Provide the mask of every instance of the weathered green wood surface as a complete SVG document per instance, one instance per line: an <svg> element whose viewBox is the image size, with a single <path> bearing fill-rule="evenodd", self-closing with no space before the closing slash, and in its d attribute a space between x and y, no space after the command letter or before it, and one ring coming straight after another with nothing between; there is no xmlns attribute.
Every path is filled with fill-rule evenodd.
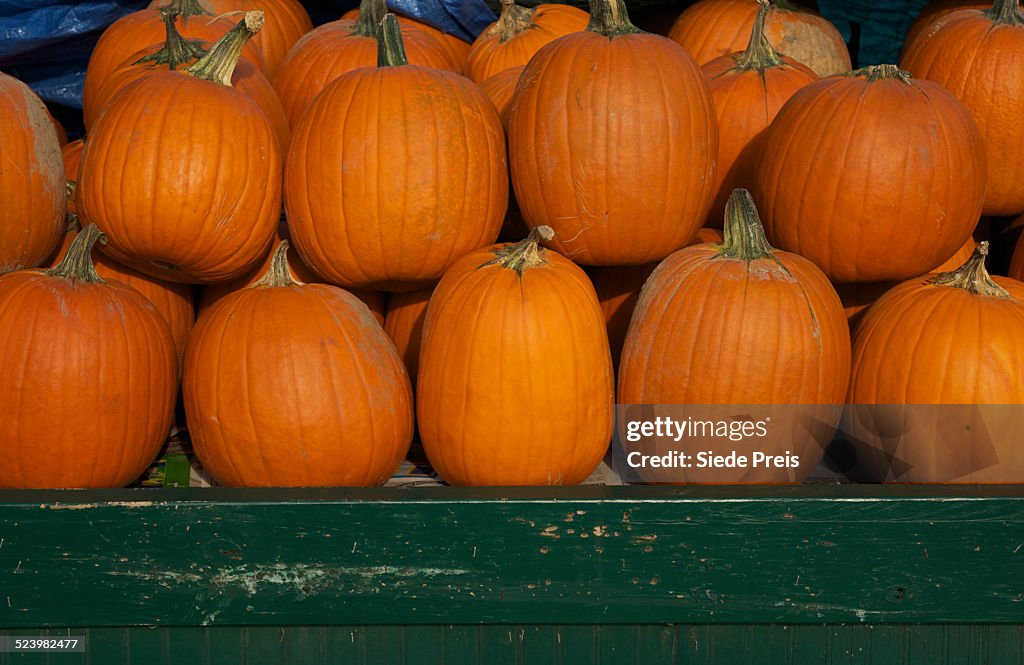
<svg viewBox="0 0 1024 665"><path fill-rule="evenodd" d="M0 626L7 628L137 626L444 624L875 623L1024 623L1024 488L806 486L794 487L489 489L167 490L0 493Z"/></svg>
<svg viewBox="0 0 1024 665"><path fill-rule="evenodd" d="M75 632L88 637L88 654L28 655L0 654L0 665L285 665L472 665L673 665L938 665L1021 665L1024 651L1024 632L1018 626L992 625L953 626L941 625L750 626L726 625L500 626L353 626L160 628L89 629Z"/></svg>

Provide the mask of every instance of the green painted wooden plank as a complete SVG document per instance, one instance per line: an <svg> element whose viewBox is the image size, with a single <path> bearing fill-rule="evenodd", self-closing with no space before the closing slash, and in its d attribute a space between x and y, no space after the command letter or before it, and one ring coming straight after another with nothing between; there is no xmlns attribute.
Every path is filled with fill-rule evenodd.
<svg viewBox="0 0 1024 665"><path fill-rule="evenodd" d="M502 490L306 490L302 491L160 490L101 492L0 492L0 626L259 625L498 623L1024 623L1024 488L872 487L809 486L789 488L589 488ZM434 655L440 643L428 642L420 646Z"/></svg>

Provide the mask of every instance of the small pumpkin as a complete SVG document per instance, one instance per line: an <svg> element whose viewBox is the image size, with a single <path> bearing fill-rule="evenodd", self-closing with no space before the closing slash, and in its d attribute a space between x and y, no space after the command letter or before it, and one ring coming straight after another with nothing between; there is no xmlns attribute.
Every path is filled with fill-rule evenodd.
<svg viewBox="0 0 1024 665"><path fill-rule="evenodd" d="M324 284L304 284L293 279L287 263L287 241L282 241L265 276L258 282L224 297L200 317L188 341L182 384L185 408L195 454L218 483L234 486L328 486L384 484L409 450L413 432L413 404L409 377L393 345L362 301L342 289Z"/></svg>
<svg viewBox="0 0 1024 665"><path fill-rule="evenodd" d="M423 326L429 301L434 289L428 288L415 291L391 294L387 302L387 309L384 324L384 330L393 342L406 367L415 389L419 365L419 360Z"/></svg>
<svg viewBox="0 0 1024 665"><path fill-rule="evenodd" d="M811 259L837 283L900 280L923 274L951 256L970 236L980 217L986 182L985 148L978 128L967 109L947 91L929 80L915 79L893 65L879 65L815 82L796 92L777 115L764 140L756 172L754 195L761 208L768 238L779 247Z"/></svg>
<svg viewBox="0 0 1024 665"><path fill-rule="evenodd" d="M964 104L976 122L984 141L988 175L983 210L984 215L1015 215L1024 211L1024 128L1019 120L1024 114L1024 80L1017 71L1024 49L1024 16L1015 0L998 0L987 10L966 9L948 14L930 25L929 30L908 44L899 64L916 77L929 80L948 90Z"/></svg>
<svg viewBox="0 0 1024 665"><path fill-rule="evenodd" d="M706 217L714 195L718 131L711 95L696 65L685 50L663 37L642 33L630 23L623 0L591 0L588 30L566 35L541 48L525 67L509 111L508 132L511 173L517 202L529 227L548 225L556 230L552 246L581 265L629 265L659 260L691 241Z"/></svg>
<svg viewBox="0 0 1024 665"><path fill-rule="evenodd" d="M76 194L78 211L84 223L95 222L109 237L103 251L119 262L148 275L176 282L205 283L230 280L253 268L267 253L280 215L282 158L273 127L257 103L229 84L239 48L262 24L262 14L251 12L203 58L185 70L153 73L125 87L114 97L98 119L86 142Z"/></svg>
<svg viewBox="0 0 1024 665"><path fill-rule="evenodd" d="M603 319L595 292L583 270L563 256L539 246L540 239L553 233L549 227L538 227L522 242L479 249L462 256L444 275L430 299L424 324L417 385L417 418L424 449L431 464L448 483L455 485L575 485L585 480L603 458L612 434L613 379L611 361Z"/></svg>
<svg viewBox="0 0 1024 665"><path fill-rule="evenodd" d="M502 120L502 124L507 128L508 108L510 104L518 82L525 66L519 66L504 70L488 78L480 84L482 90L496 107Z"/></svg>
<svg viewBox="0 0 1024 665"><path fill-rule="evenodd" d="M63 228L66 202L66 187L59 143L48 113L43 103L26 84L0 72L0 201L0 274L40 265L57 245Z"/></svg>
<svg viewBox="0 0 1024 665"><path fill-rule="evenodd" d="M1024 424L1020 407L1004 406L1024 404L1024 283L1009 278L989 277L984 265L989 243L983 241L966 264L953 271L912 279L892 288L869 309L855 329L853 340L853 367L848 396L847 429L858 442L858 462L874 479L906 482L1019 482L1024 476L1024 449L1019 444L1019 431ZM965 405L969 408L936 408L921 405Z"/></svg>
<svg viewBox="0 0 1024 665"><path fill-rule="evenodd" d="M483 30L473 43L466 63L466 75L478 84L499 73L512 67L525 66L533 55L545 45L562 36L586 29L589 19L587 12L572 6L563 4L542 4L529 8L517 5L514 0L501 0L501 12L498 20Z"/></svg>
<svg viewBox="0 0 1024 665"><path fill-rule="evenodd" d="M48 270L22 270L0 276L0 365L4 378L0 385L0 450L5 462L0 467L0 487L43 488L120 487L136 479L155 458L170 427L176 394L177 368L173 339L166 323L142 295L121 283L104 281L93 268L89 255L100 234L93 225L80 234L59 266Z"/></svg>
<svg viewBox="0 0 1024 665"><path fill-rule="evenodd" d="M844 73L851 69L851 61L847 47L839 31L825 18L788 0L771 0L771 9L766 19L766 36L772 47L780 53L807 66L821 77ZM669 33L669 37L686 48L701 66L717 58L743 49L758 11L759 0L701 0L686 9L678 18Z"/></svg>
<svg viewBox="0 0 1024 665"><path fill-rule="evenodd" d="M327 86L295 128L285 170L285 200L290 234L304 262L327 281L347 288L396 291L415 290L432 284L460 255L495 241L509 201L503 130L496 109L474 83L452 72L409 64L404 54L401 31L393 15L387 15L381 32L379 66L350 72Z"/></svg>

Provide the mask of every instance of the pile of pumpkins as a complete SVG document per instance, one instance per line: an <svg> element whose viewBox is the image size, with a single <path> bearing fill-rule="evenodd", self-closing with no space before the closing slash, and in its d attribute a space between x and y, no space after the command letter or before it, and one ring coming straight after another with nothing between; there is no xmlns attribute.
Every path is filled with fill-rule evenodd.
<svg viewBox="0 0 1024 665"><path fill-rule="evenodd" d="M1024 18L1014 0L983 9L936 6L915 26L899 63L854 70L837 29L818 15L775 0L702 0L686 10L662 37L635 28L623 0L591 0L589 11L551 3L531 9L503 0L500 18L471 44L386 10L384 0L363 0L358 9L315 30L297 0L161 0L112 24L94 50L84 86L85 139L61 147L46 109L22 82L0 77L0 487L119 487L137 478L161 448L180 392L196 455L219 483L230 485L371 485L384 483L407 453L416 430L427 457L446 482L464 485L579 484L599 465L613 436L615 404L864 405L1024 403L1024 282L1024 252L1005 278L986 273L987 243L972 239L981 217L1024 214L1024 81L1010 64L1024 56ZM999 463L966 470L940 442L910 438L899 442L906 469L896 472L876 455L877 480L1024 482L1024 456L996 441ZM804 454L802 466L757 477L761 482L800 482L822 457L822 441L788 432L762 445ZM864 459L882 443L863 437Z"/></svg>

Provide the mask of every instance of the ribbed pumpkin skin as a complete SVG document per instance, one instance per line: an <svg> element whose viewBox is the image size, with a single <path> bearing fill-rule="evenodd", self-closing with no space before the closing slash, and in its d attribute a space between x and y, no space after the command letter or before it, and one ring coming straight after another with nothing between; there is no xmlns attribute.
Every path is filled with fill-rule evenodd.
<svg viewBox="0 0 1024 665"><path fill-rule="evenodd" d="M226 296L201 316L190 338L185 359L183 393L187 417L195 451L203 465L219 483L234 486L316 486L379 485L386 481L406 454L413 434L413 406L410 382L398 353L364 304L342 289L320 283L289 287L252 286Z"/></svg>
<svg viewBox="0 0 1024 665"><path fill-rule="evenodd" d="M854 332L852 373L847 402L856 405L923 405L946 404L977 405L1015 405L1024 403L1024 284L1012 279L993 277L993 281L1011 294L1009 299L972 294L959 288L926 284L926 278L912 279L891 289L867 311ZM1019 444L1019 419L1004 406L987 414L1013 418L1009 429L982 431L980 445L993 449L999 464L976 466L976 451L929 439L905 437L894 450L895 435L883 442L869 429L854 430L862 448L857 457L875 479L908 482L1019 482L1024 475L1024 451ZM898 468L882 461L893 457L903 463ZM887 456L863 454L885 449ZM953 412L963 418L966 410ZM942 414L936 409L925 414Z"/></svg>
<svg viewBox="0 0 1024 665"><path fill-rule="evenodd" d="M449 269L431 297L424 325L417 386L417 413L421 439L431 464L447 482L456 485L575 485L586 479L603 457L612 435L613 374L603 319L593 288L582 270L560 255L545 250L548 265L524 269L521 276L514 270L492 263L496 246L468 253Z"/></svg>
<svg viewBox="0 0 1024 665"><path fill-rule="evenodd" d="M401 26L409 28L416 28L426 33L441 45L449 60L449 65L445 68L460 74L464 73L466 62L471 46L470 44L451 34L443 32L427 23L399 14L395 14L396 18ZM361 14L358 7L344 13L341 19L357 20Z"/></svg>
<svg viewBox="0 0 1024 665"><path fill-rule="evenodd" d="M286 149L290 139L290 128L283 106L270 82L264 74L248 61L239 60L232 75L232 86L255 100L270 122L278 138L282 151ZM118 91L127 85L156 72L168 72L168 67L149 63L135 64L139 59L160 49L164 45L161 43L133 54L108 76L92 98L89 105L83 107L83 120L87 131L91 128L102 111ZM208 50L213 44L199 40L190 40L200 42L201 46ZM193 64L193 60L179 68Z"/></svg>
<svg viewBox="0 0 1024 665"><path fill-rule="evenodd" d="M906 50L899 64L915 76L932 81L947 89L963 103L975 119L985 142L988 176L983 213L987 215L1013 215L1024 211L1024 128L1018 120L1024 116L1024 79L1018 74L1024 65L1024 25L995 25L982 11L969 9L950 13L929 26L928 35L917 38Z"/></svg>
<svg viewBox="0 0 1024 665"><path fill-rule="evenodd" d="M60 488L65 487L120 487L136 479L152 461L162 445L170 425L176 393L177 367L173 341L165 323L140 293L113 281L103 284L83 283L47 276L39 271L21 271L0 277L0 422L0 453L5 461L0 467L0 487Z"/></svg>
<svg viewBox="0 0 1024 665"><path fill-rule="evenodd" d="M418 372L423 326L429 301L434 289L430 288L410 292L390 294L383 328L394 344L405 365L415 388Z"/></svg>
<svg viewBox="0 0 1024 665"><path fill-rule="evenodd" d="M373 67L377 64L377 39L353 33L357 25L355 19L342 19L319 26L307 34L294 45L274 76L273 83L293 129L315 97L337 78L358 68ZM402 26L402 37L410 64L439 69L454 69L450 57L438 41L418 28Z"/></svg>
<svg viewBox="0 0 1024 665"><path fill-rule="evenodd" d="M662 37L648 34L629 34L609 38L589 31L564 36L542 48L525 68L508 114L509 157L516 198L528 226L549 225L557 232L551 246L578 263L589 265L639 264L661 259L691 241L706 217L714 194L718 131L711 95L692 59L681 48Z"/></svg>
<svg viewBox="0 0 1024 665"><path fill-rule="evenodd" d="M508 117L508 108L511 102L516 86L525 66L520 66L507 69L492 76L480 84L480 88L496 107L501 118L503 126L507 127Z"/></svg>
<svg viewBox="0 0 1024 665"><path fill-rule="evenodd" d="M778 247L812 259L835 283L901 280L925 273L952 255L968 239L979 218L986 183L983 141L970 115L952 95L930 81L881 78L872 82L862 77L830 77L800 89L781 110L766 135L757 170L754 192L769 240Z"/></svg>
<svg viewBox="0 0 1024 665"><path fill-rule="evenodd" d="M436 281L457 258L496 239L508 204L508 184L503 131L496 110L474 83L454 73L410 65L356 70L335 81L319 96L295 128L285 170L285 199L290 233L305 263L328 281L348 288L379 290L415 290Z"/></svg>
<svg viewBox="0 0 1024 665"><path fill-rule="evenodd" d="M669 33L669 38L686 48L701 66L718 57L742 50L746 44L758 9L758 0L702 0L687 8L678 18ZM766 20L766 36L773 47L782 54L806 65L821 77L848 72L851 68L851 61L846 45L837 29L825 18L802 8L784 9L773 3Z"/></svg>
<svg viewBox="0 0 1024 665"><path fill-rule="evenodd" d="M586 29L589 19L589 13L573 6L560 4L541 4L533 8L529 27L503 41L496 22L489 25L477 38L472 45L466 64L466 75L478 84L511 67L525 66L533 55L544 46L559 37Z"/></svg>
<svg viewBox="0 0 1024 665"><path fill-rule="evenodd" d="M967 9L985 10L992 7L993 2L978 2L974 0L932 0L918 14L905 37L901 55L905 53L912 43L935 22L956 11Z"/></svg>
<svg viewBox="0 0 1024 665"><path fill-rule="evenodd" d="M79 168L84 147L84 139L78 139L64 145L61 150L62 159L64 166L64 173L66 181L77 183ZM66 213L76 214L75 196L71 195L66 195ZM54 264L47 262L47 266Z"/></svg>
<svg viewBox="0 0 1024 665"><path fill-rule="evenodd" d="M113 23L104 31L91 54L85 77L83 93L83 106L93 106L93 99L108 76L133 54L165 40L166 29L157 9L146 8L124 16ZM192 16L183 21L180 17L174 22L179 32L189 40L200 39L213 43L233 27L233 20L226 18L217 19L213 16ZM266 68L259 46L251 41L245 45L242 56L264 72Z"/></svg>
<svg viewBox="0 0 1024 665"><path fill-rule="evenodd" d="M97 121L86 145L77 192L77 204L84 223L94 222L108 237L101 251L147 275L178 282L203 283L231 280L255 266L269 249L281 210L281 155L273 128L257 104L238 90L176 72L155 73L120 90Z"/></svg>
<svg viewBox="0 0 1024 665"><path fill-rule="evenodd" d="M28 86L14 78L0 73L0 210L0 274L39 265L52 251L58 242L62 231L65 211L65 181L60 148L56 132L44 105Z"/></svg>
<svg viewBox="0 0 1024 665"><path fill-rule="evenodd" d="M763 134L787 100L798 90L815 81L817 77L812 70L792 59L784 59L782 65L765 68L762 72L754 69L742 70L736 69L736 55L728 55L711 61L702 67L702 72L708 83L716 111L719 127L729 129L720 133L717 172L716 196L707 220L708 226L721 227L727 199L736 188L752 188L758 153Z"/></svg>

